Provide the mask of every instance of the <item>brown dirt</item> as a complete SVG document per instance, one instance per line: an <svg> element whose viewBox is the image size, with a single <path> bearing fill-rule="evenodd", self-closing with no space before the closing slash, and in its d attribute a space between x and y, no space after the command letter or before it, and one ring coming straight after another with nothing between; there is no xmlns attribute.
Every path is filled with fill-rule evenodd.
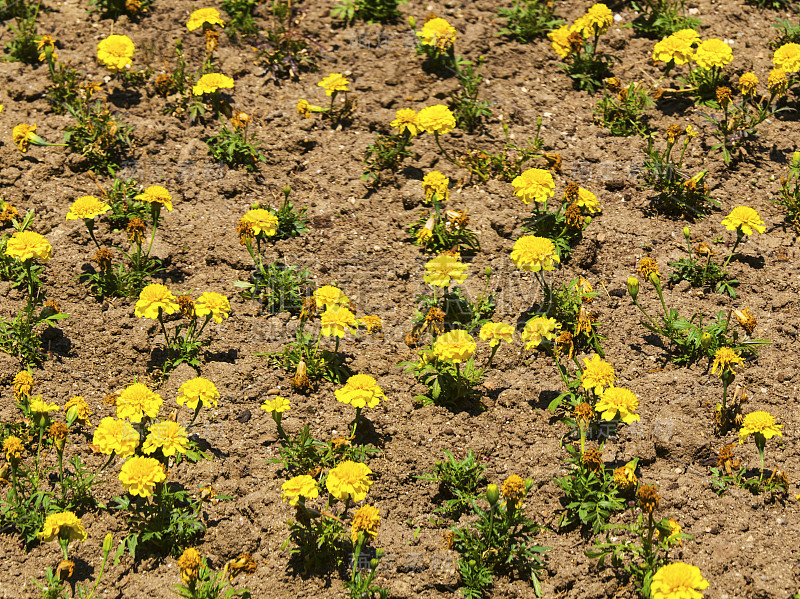
<svg viewBox="0 0 800 599"><path fill-rule="evenodd" d="M168 260L165 283L182 292L218 291L231 297L232 317L211 328L215 338L201 370L222 392L222 401L199 433L217 453L216 460L175 470L180 483L193 490L207 484L234 498L209 510L211 525L198 548L218 566L242 551L252 552L260 567L246 582L255 597L344 597L341 579L296 574L282 545L293 510L279 499L285 472L267 461L277 454L275 424L259 407L269 389L280 387L294 405L284 422L289 433L308 423L317 439L340 435L353 413L334 400L332 384L323 384L309 397L289 394L287 376L253 354L277 350L291 340L296 322L286 314L269 317L236 296L233 281L248 277L250 260L235 233L235 224L254 200L276 204L280 188L289 184L312 218L312 230L302 238L275 243L274 254L289 263L308 266L318 284L337 282L362 312L378 314L384 321L385 339L344 340L351 370L375 375L390 400L368 413L382 455L369 462L376 479L369 496L383 517L377 543L388 551L380 581L396 597L457 597L454 554L441 548L442 530L432 522L436 488L417 479L450 449L460 456L471 448L488 464L487 479L497 483L513 472L536 482L525 509L542 524L554 525L561 505L553 477L563 473L566 454L558 445L565 426L552 422L545 406L561 386L549 358L503 346L482 390L481 409L457 412L413 404L414 381L396 366L413 355L403 342L427 257L407 241L403 227L416 217L422 173L437 167L455 180L466 175L438 157L431 137L420 136L395 185L369 192L359 179L364 149L403 106L418 108L445 100L457 83L424 72L410 45L405 25L333 27L326 2L311 2L302 25L326 47L319 71L276 85L261 75L250 50L221 37L219 71L236 77L235 105L253 115L267 159L254 173L215 167L203 141L218 125L196 126L161 113L166 103L147 86L139 99L109 98L135 129L135 146L126 172L145 184L165 184L175 196L175 210L164 217L157 252ZM470 58L486 56L484 96L493 102L487 134L454 134L447 140L460 149L500 141L500 115L518 140L531 134L540 115L547 148L565 156L564 186L571 172L600 198L603 208L570 261L554 275L557 282L583 274L603 293L596 303L606 354L624 384L640 396L642 422L606 444L603 457L610 465L641 457L641 481L659 485L664 515L674 515L692 537L672 557L698 565L710 583L708 598L786 598L799 589L800 530L796 500L774 501L736 489L719 498L711 489L708 458L737 435L713 436L711 407L721 397L721 383L704 362L680 369L667 362L667 349L645 331L623 289L639 258L649 254L663 264L681 255L683 222L651 213L648 193L624 176L644 158L639 138L613 138L592 119L597 97L574 91L545 40L524 45L495 36L494 2L408 3L402 10L421 21L429 10L449 19L459 32L457 50ZM81 222L63 220L68 207L77 196L95 193L95 184L62 149L33 147L22 155L11 141L10 129L19 122L36 123L43 138L58 141L69 119L52 113L42 93L48 83L47 68L0 62L3 96L0 193L21 209L36 209L36 230L46 235L56 249L47 270L47 292L70 316L46 343L51 356L36 373L37 391L61 404L77 393L88 398L98 419L113 413L102 397L135 380L151 380L151 351L161 340L154 321L135 318L130 300L96 302L76 279L93 251ZM698 146L689 157L689 170L705 169L721 210L691 225L694 236L733 243L719 221L734 205L751 204L768 224L766 234L748 239L730 269L741 282L737 300L679 286L666 292L667 302L687 314L749 306L759 322L757 335L772 341L736 380L751 392L747 410L768 409L784 426L782 440L768 444L768 464L788 472L793 498L800 469L797 404L798 301L797 242L780 209L772 201L798 135L796 111L761 125L761 144L744 160L726 169L719 155ZM85 1L44 2L38 30L59 40L59 53L99 80L106 74L94 60L96 43L111 32L128 34L141 49L151 48L155 70L172 61L174 40L181 37L194 65L201 59L201 36L187 33L183 24L196 3L158 0L151 14L137 22L101 20L87 14ZM531 304L532 279L517 272L508 256L526 212L506 183L495 181L453 192L453 204L468 208L484 249L472 260L467 290L478 291L478 273L490 264L497 274L497 318L514 323ZM550 547L544 581L545 597L601 598L633 596L632 588L585 556L586 542L578 533L544 531L539 542ZM771 65L767 31L780 14L732 2L690 2L703 22L702 36L734 40L733 75L752 68L764 81ZM109 570L100 586L104 597L169 597L179 575L173 558L146 554L136 565L128 557ZM38 597L35 584L58 559L57 547L45 543L25 552L12 532L0 534L0 592L5 597ZM300 120L294 109L298 97L324 102L316 81L329 72L346 72L359 103L353 124L331 132L321 120ZM607 38L623 61L614 73L625 80L658 78L648 59L653 42L614 25ZM97 571L103 534L123 535L124 521L98 510L82 516L90 538L72 550L79 561L78 579L89 580ZM649 112L654 126L662 128L675 121L708 130L700 109L664 103ZM0 357L4 420L15 418L10 383L16 369L15 360ZM492 597L531 597L533 591L525 581L498 579ZM194 371L181 366L158 391L168 403ZM0 282L3 315L15 312L23 297ZM121 492L112 467L99 494L104 501ZM749 465L757 465L756 449L750 442L739 451ZM573 20L586 6L576 2L559 11ZM625 6L615 9L627 24L635 14ZM622 189L604 183L623 178ZM98 456L83 456L98 467Z"/></svg>

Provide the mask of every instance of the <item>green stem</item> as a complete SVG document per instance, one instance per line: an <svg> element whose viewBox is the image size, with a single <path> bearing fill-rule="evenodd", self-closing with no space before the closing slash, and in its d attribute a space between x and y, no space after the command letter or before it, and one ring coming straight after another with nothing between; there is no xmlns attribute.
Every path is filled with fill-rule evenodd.
<svg viewBox="0 0 800 599"><path fill-rule="evenodd" d="M362 409L363 408L359 407L357 408L356 409L356 415L354 420L352 429L351 433L351 437L354 438L356 433L356 430L358 422Z"/></svg>
<svg viewBox="0 0 800 599"><path fill-rule="evenodd" d="M63 462L63 450L57 450L58 464L59 472L59 476L61 491L61 503L65 505L66 497L66 489L64 477Z"/></svg>
<svg viewBox="0 0 800 599"><path fill-rule="evenodd" d="M723 265L724 270L728 265L737 248L741 241L744 237L744 233L742 231L741 227L737 227L737 238L731 252Z"/></svg>
<svg viewBox="0 0 800 599"><path fill-rule="evenodd" d="M434 132L435 142L441 152L446 159L457 167L463 166L455 160L445 151L440 142L439 136L439 132Z"/></svg>

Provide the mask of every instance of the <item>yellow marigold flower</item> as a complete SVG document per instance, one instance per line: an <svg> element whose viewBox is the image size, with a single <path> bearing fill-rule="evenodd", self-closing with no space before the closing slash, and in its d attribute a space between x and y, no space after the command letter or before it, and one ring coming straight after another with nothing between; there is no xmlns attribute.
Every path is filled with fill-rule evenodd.
<svg viewBox="0 0 800 599"><path fill-rule="evenodd" d="M366 496L372 482L368 477L373 473L365 464L349 461L344 461L330 471L326 480L326 487L330 495L343 502L349 498L356 502L362 501Z"/></svg>
<svg viewBox="0 0 800 599"><path fill-rule="evenodd" d="M776 50L773 56L773 63L775 67L789 73L797 72L800 68L800 46L796 43L786 43Z"/></svg>
<svg viewBox="0 0 800 599"><path fill-rule="evenodd" d="M775 436L782 436L780 429L784 425L777 425L773 416L767 412L763 411L756 411L746 415L743 419L741 428L739 434L739 444L743 444L746 439L751 435L762 435L765 439L769 439Z"/></svg>
<svg viewBox="0 0 800 599"><path fill-rule="evenodd" d="M195 303L195 312L198 317L202 317L210 315L213 321L217 323L222 323L223 319L228 318L231 308L228 300L224 295L214 292L204 292Z"/></svg>
<svg viewBox="0 0 800 599"><path fill-rule="evenodd" d="M99 62L111 70L120 70L130 67L132 63L132 59L135 49L134 44L130 38L124 35L111 35L97 43L97 57Z"/></svg>
<svg viewBox="0 0 800 599"><path fill-rule="evenodd" d="M576 204L578 207L585 208L588 212L593 213L599 212L599 202L595 194L583 188L579 188L578 193L578 197Z"/></svg>
<svg viewBox="0 0 800 599"><path fill-rule="evenodd" d="M126 461L121 468L119 478L127 492L135 496L148 497L153 494L156 484L163 482L166 478L166 474L162 465L155 458L135 456Z"/></svg>
<svg viewBox="0 0 800 599"><path fill-rule="evenodd" d="M335 305L326 309L321 318L321 333L325 336L334 336L343 338L346 332L352 332L352 329L357 329L357 323L354 315L348 308L340 305Z"/></svg>
<svg viewBox="0 0 800 599"><path fill-rule="evenodd" d="M786 71L778 68L771 70L768 79L768 91L778 97L780 97L786 94L788 87L788 79Z"/></svg>
<svg viewBox="0 0 800 599"><path fill-rule="evenodd" d="M610 421L617 417L624 423L629 425L636 421L640 420L640 416L634 413L638 408L638 399L634 393L628 389L616 387L612 385L600 393L600 399L595 406L595 410L600 413L603 420Z"/></svg>
<svg viewBox="0 0 800 599"><path fill-rule="evenodd" d="M13 389L15 397L18 400L24 396L29 396L34 385L34 379L28 371L24 370L15 375L13 382Z"/></svg>
<svg viewBox="0 0 800 599"><path fill-rule="evenodd" d="M437 287L446 288L453 282L457 284L463 283L468 276L467 271L468 266L460 261L457 257L449 254L443 254L429 261L425 265L425 274L423 278L424 282Z"/></svg>
<svg viewBox="0 0 800 599"><path fill-rule="evenodd" d="M671 35L675 37L686 41L690 44L693 45L700 42L700 36L697 31L688 28L677 31Z"/></svg>
<svg viewBox="0 0 800 599"><path fill-rule="evenodd" d="M304 99L299 99L297 105L296 110L298 115L302 116L304 118L312 118L312 112L310 108L310 105L308 101Z"/></svg>
<svg viewBox="0 0 800 599"><path fill-rule="evenodd" d="M74 201L67 214L65 219L70 220L82 219L87 220L92 219L109 211L111 208L108 204L99 200L93 196L83 196Z"/></svg>
<svg viewBox="0 0 800 599"><path fill-rule="evenodd" d="M68 400L64 406L65 418L70 424L76 420L89 425L88 417L93 413L89 406L83 397L79 396L75 396Z"/></svg>
<svg viewBox="0 0 800 599"><path fill-rule="evenodd" d="M514 195L520 197L525 204L529 204L532 200L536 202L544 202L550 197L554 195L555 184L551 173L547 170L535 168L532 168L525 171L512 180L512 186L515 188Z"/></svg>
<svg viewBox="0 0 800 599"><path fill-rule="evenodd" d="M282 488L282 501L289 501L289 505L296 506L301 496L307 499L314 499L318 497L319 493L318 487L315 479L309 475L299 475L283 483Z"/></svg>
<svg viewBox="0 0 800 599"><path fill-rule="evenodd" d="M165 187L154 185L146 188L143 193L136 195L134 199L151 204L155 203L163 205L168 211L172 211L173 207L172 202L172 196Z"/></svg>
<svg viewBox="0 0 800 599"><path fill-rule="evenodd" d="M555 269L555 263L560 263L560 259L555 252L555 247L552 241L546 238L534 236L523 236L516 241L510 256L515 265L522 271L537 272L541 270L548 271Z"/></svg>
<svg viewBox="0 0 800 599"><path fill-rule="evenodd" d="M613 22L613 13L604 3L596 3L588 9L587 13L580 18L580 31L585 38L593 37L596 35L600 35L608 31Z"/></svg>
<svg viewBox="0 0 800 599"><path fill-rule="evenodd" d="M340 389L335 390L335 396L337 400L342 403L349 404L356 409L366 407L373 408L377 406L381 400L387 400L386 396L373 377L365 374L357 374L348 378L345 386Z"/></svg>
<svg viewBox="0 0 800 599"><path fill-rule="evenodd" d="M443 105L433 105L435 106L426 107L420 110L417 116L418 127L425 132L437 134L444 134L448 133L454 129L456 125L455 118L450 109Z"/></svg>
<svg viewBox="0 0 800 599"><path fill-rule="evenodd" d="M764 233L766 228L756 210L746 206L738 206L726 217L720 222L725 226L727 230L734 231L740 229L745 235L752 235L754 229L757 233Z"/></svg>
<svg viewBox="0 0 800 599"><path fill-rule="evenodd" d="M616 377L613 367L607 362L600 358L599 354L593 354L592 359L584 358L584 369L581 378L581 383L585 390L592 389L598 395L602 394L603 388L612 385Z"/></svg>
<svg viewBox="0 0 800 599"><path fill-rule="evenodd" d="M448 51L454 44L457 33L455 29L444 19L437 17L426 21L422 29L416 33L417 37L421 38L420 44L435 48L437 52L442 53Z"/></svg>
<svg viewBox="0 0 800 599"><path fill-rule="evenodd" d="M744 360L740 356L736 351L728 347L720 347L715 354L714 361L712 367L712 374L716 373L718 368L720 376L722 376L723 371L728 370L733 371L734 366L742 364Z"/></svg>
<svg viewBox="0 0 800 599"><path fill-rule="evenodd" d="M570 27L565 25L550 32L547 36L552 42L551 46L556 53L563 59L567 58L572 51L568 39L570 32Z"/></svg>
<svg viewBox="0 0 800 599"><path fill-rule="evenodd" d="M278 226L278 219L276 215L270 211L265 209L258 208L249 210L243 217L240 222L246 222L251 224L253 233L257 236L263 233L264 236L269 237L276 235Z"/></svg>
<svg viewBox="0 0 800 599"><path fill-rule="evenodd" d="M134 313L138 317L157 319L159 315L159 308L165 314L169 315L175 313L180 308L176 298L166 286L159 284L149 284L140 292L140 296L135 305L135 309Z"/></svg>
<svg viewBox="0 0 800 599"><path fill-rule="evenodd" d="M163 402L160 395L150 390L147 386L142 383L133 383L121 392L118 396L116 402L116 407L117 417L121 419L126 418L133 423L139 423L145 415L151 418L155 418L158 414Z"/></svg>
<svg viewBox="0 0 800 599"><path fill-rule="evenodd" d="M643 278L648 279L652 273L657 276L661 276L658 269L657 261L649 257L645 257L640 260L637 271Z"/></svg>
<svg viewBox="0 0 800 599"><path fill-rule="evenodd" d="M100 423L95 430L92 443L97 448L99 452L108 455L115 453L122 457L128 457L133 455L140 442L140 438L139 434L128 421L118 420L112 417L107 417L102 419Z"/></svg>
<svg viewBox="0 0 800 599"><path fill-rule="evenodd" d="M180 570L181 576L181 580L184 584L189 585L196 583L199 578L199 571L202 566L202 558L199 552L194 548L187 548L177 560L177 564Z"/></svg>
<svg viewBox="0 0 800 599"><path fill-rule="evenodd" d="M261 409L267 412L281 413L290 409L291 407L290 402L288 399L278 396L273 399L267 400L261 405Z"/></svg>
<svg viewBox="0 0 800 599"><path fill-rule="evenodd" d="M700 569L695 566L680 562L676 562L661 567L653 576L650 589L651 589L652 599L702 599L703 595L702 591L709 587L709 582L703 578Z"/></svg>
<svg viewBox="0 0 800 599"><path fill-rule="evenodd" d="M163 455L167 457L175 455L176 453L186 453L189 442L186 429L181 425L176 422L170 420L166 420L150 426L148 434L142 447L142 452L146 454L151 454L160 448Z"/></svg>
<svg viewBox="0 0 800 599"><path fill-rule="evenodd" d="M707 70L713 67L722 67L728 64L732 61L733 57L732 49L724 41L714 38L703 41L697 49L694 58L695 62L702 68Z"/></svg>
<svg viewBox="0 0 800 599"><path fill-rule="evenodd" d="M50 259L52 252L52 247L46 238L37 233L29 231L16 231L8 241L6 247L6 255L23 262L36 258L44 262Z"/></svg>
<svg viewBox="0 0 800 599"><path fill-rule="evenodd" d="M634 468L627 464L618 468L613 471L613 480L616 487L624 494L629 494L634 490L638 482Z"/></svg>
<svg viewBox="0 0 800 599"><path fill-rule="evenodd" d="M348 86L349 82L341 73L332 73L317 83L317 85L324 88L327 96L332 96L336 92L342 91L346 92L349 91Z"/></svg>
<svg viewBox="0 0 800 599"><path fill-rule="evenodd" d="M3 443L3 450L7 461L13 465L18 464L24 451L24 445L21 439L15 436L8 436Z"/></svg>
<svg viewBox="0 0 800 599"><path fill-rule="evenodd" d="M207 93L212 93L220 89L230 89L234 88L234 79L219 73L209 73L202 76L192 88L193 95L198 96Z"/></svg>
<svg viewBox="0 0 800 599"><path fill-rule="evenodd" d="M79 518L72 511L66 511L59 513L49 514L46 518L41 532L37 533L37 537L43 542L50 542L54 540L62 539L68 542L75 541L82 541L86 540L87 534Z"/></svg>
<svg viewBox="0 0 800 599"><path fill-rule="evenodd" d="M438 171L431 171L424 176L421 183L425 194L425 202L431 204L434 194L440 202L446 202L449 198L449 185L450 179Z"/></svg>
<svg viewBox="0 0 800 599"><path fill-rule="evenodd" d="M202 377L196 377L187 381L180 386L178 390L179 395L176 400L179 406L185 405L191 409L197 409L198 405L207 406L217 406L220 395L214 383L207 379Z"/></svg>
<svg viewBox="0 0 800 599"><path fill-rule="evenodd" d="M538 316L532 318L527 322L521 335L522 341L526 343L525 349L535 349L541 344L543 340L553 341L558 334L558 329L562 326L553 318L547 318L542 316Z"/></svg>
<svg viewBox="0 0 800 599"><path fill-rule="evenodd" d="M672 544L682 545L682 542L678 535L680 535L682 531L682 528L674 518L670 518L668 522L670 529L670 533L667 537L667 541Z"/></svg>
<svg viewBox="0 0 800 599"><path fill-rule="evenodd" d="M55 39L49 35L45 35L37 40L36 47L39 52L38 59L41 62L45 61L47 57L47 51L49 50L54 61L58 58L55 45Z"/></svg>
<svg viewBox="0 0 800 599"><path fill-rule="evenodd" d="M382 331L382 320L379 316L375 315L366 315L358 320L358 324L366 328L368 333L378 332Z"/></svg>
<svg viewBox="0 0 800 599"><path fill-rule="evenodd" d="M693 53L693 49L690 42L675 35L671 35L666 38L656 43L653 50L653 60L668 63L673 60L676 65L687 64L692 59Z"/></svg>
<svg viewBox="0 0 800 599"><path fill-rule="evenodd" d="M22 123L15 126L12 131L12 138L14 142L18 147L19 150L24 153L26 152L30 143L38 138L35 132L36 130L36 124L28 125L30 124Z"/></svg>
<svg viewBox="0 0 800 599"><path fill-rule="evenodd" d="M188 31L194 31L204 24L225 26L225 22L223 21L219 12L216 8L201 8L192 12L186 24Z"/></svg>
<svg viewBox="0 0 800 599"><path fill-rule="evenodd" d="M417 112L409 108L397 110L395 118L390 124L390 126L396 129L401 134L408 131L412 137L417 135L420 131L417 118Z"/></svg>
<svg viewBox="0 0 800 599"><path fill-rule="evenodd" d="M468 360L474 355L477 345L472 337L465 330L457 329L441 335L436 340L433 347L433 352L436 357L441 360L445 360L456 364L460 362Z"/></svg>
<svg viewBox="0 0 800 599"><path fill-rule="evenodd" d="M376 507L369 505L364 505L354 513L351 525L351 539L354 544L358 541L359 533L364 532L367 537L376 537L380 521L379 511Z"/></svg>
<svg viewBox="0 0 800 599"><path fill-rule="evenodd" d="M509 343L513 343L513 339L514 327L503 322L497 323L490 322L483 325L478 336L481 340L489 342L490 347L494 347L500 344L501 340Z"/></svg>
<svg viewBox="0 0 800 599"><path fill-rule="evenodd" d="M337 287L330 285L325 285L316 289L313 294L317 309L329 308L335 305L348 306L349 304L349 300L345 294Z"/></svg>
<svg viewBox="0 0 800 599"><path fill-rule="evenodd" d="M30 411L34 413L41 414L49 414L50 412L59 411L59 406L54 403L48 403L43 400L41 396L37 396L30 400L29 407Z"/></svg>
<svg viewBox="0 0 800 599"><path fill-rule="evenodd" d="M759 80L755 74L751 72L747 72L740 76L739 81L739 85L741 94L746 96L755 94L758 88Z"/></svg>
<svg viewBox="0 0 800 599"><path fill-rule="evenodd" d="M517 509L521 507L522 501L525 496L525 482L520 476L513 474L504 481L501 488L501 493L505 499Z"/></svg>

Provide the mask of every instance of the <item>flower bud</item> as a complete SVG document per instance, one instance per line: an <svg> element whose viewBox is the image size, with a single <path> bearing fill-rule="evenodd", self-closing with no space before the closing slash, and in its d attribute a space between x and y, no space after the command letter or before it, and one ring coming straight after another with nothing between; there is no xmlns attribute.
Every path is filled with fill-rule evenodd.
<svg viewBox="0 0 800 599"><path fill-rule="evenodd" d="M798 167L800 167L800 151L795 151L793 154L792 163L793 161L793 166Z"/></svg>
<svg viewBox="0 0 800 599"><path fill-rule="evenodd" d="M639 291L639 280L635 277L629 277L627 284L627 289L629 294L635 302L637 298Z"/></svg>
<svg viewBox="0 0 800 599"><path fill-rule="evenodd" d="M683 229L683 234L687 241L690 239L690 230L688 226L685 226Z"/></svg>
<svg viewBox="0 0 800 599"><path fill-rule="evenodd" d="M491 267L489 266L488 266L484 269L484 273L486 277L490 277L491 276L493 271Z"/></svg>
<svg viewBox="0 0 800 599"><path fill-rule="evenodd" d="M378 567L379 563L379 560L375 558L374 558L370 560L370 569L374 571Z"/></svg>
<svg viewBox="0 0 800 599"><path fill-rule="evenodd" d="M648 275L648 279L653 286L657 288L660 287L660 278L657 272L652 272Z"/></svg>
<svg viewBox="0 0 800 599"><path fill-rule="evenodd" d="M382 548L378 548L375 550L375 554L376 558L380 559L384 556L385 552L386 551Z"/></svg>
<svg viewBox="0 0 800 599"><path fill-rule="evenodd" d="M416 29L416 21L414 17L410 15L408 18L408 22L411 29Z"/></svg>
<svg viewBox="0 0 800 599"><path fill-rule="evenodd" d="M260 203L257 201L255 201L251 203L251 209L257 209L260 207Z"/></svg>
<svg viewBox="0 0 800 599"><path fill-rule="evenodd" d="M500 490L496 484L490 484L487 486L486 495L487 499L490 505L493 506L496 504L499 499Z"/></svg>
<svg viewBox="0 0 800 599"><path fill-rule="evenodd" d="M707 332L703 332L701 336L700 343L702 348L707 351L711 344L712 340L712 335Z"/></svg>
<svg viewBox="0 0 800 599"><path fill-rule="evenodd" d="M111 551L113 542L113 537L111 533L107 533L104 539L103 546L103 550L105 556Z"/></svg>
<svg viewBox="0 0 800 599"><path fill-rule="evenodd" d="M588 216L584 217L584 228L589 225L592 221L592 217L590 215L586 215Z"/></svg>

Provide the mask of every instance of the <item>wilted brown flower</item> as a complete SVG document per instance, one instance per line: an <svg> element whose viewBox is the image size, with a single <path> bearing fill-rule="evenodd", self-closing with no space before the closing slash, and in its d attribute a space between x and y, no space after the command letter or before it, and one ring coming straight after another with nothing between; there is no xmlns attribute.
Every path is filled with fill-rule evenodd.
<svg viewBox="0 0 800 599"><path fill-rule="evenodd" d="M571 203L575 202L579 199L579 195L580 187L578 183L574 181L570 181L566 186L564 195L563 200L564 203Z"/></svg>
<svg viewBox="0 0 800 599"><path fill-rule="evenodd" d="M176 297L179 307L179 311L186 319L191 321L196 319L195 303L189 295L180 295Z"/></svg>
<svg viewBox="0 0 800 599"><path fill-rule="evenodd" d="M736 443L732 443L722 447L719 451L717 463L717 467L722 467L728 475L731 475L733 469L739 470L740 466L740 462L739 459L734 457L733 450L739 445Z"/></svg>
<svg viewBox="0 0 800 599"><path fill-rule="evenodd" d="M649 485L644 485L638 491L637 496L641 509L646 513L650 514L657 508L660 500L660 496L655 486Z"/></svg>
<svg viewBox="0 0 800 599"><path fill-rule="evenodd" d="M239 237L241 246L252 242L255 237L254 223L251 220L241 219L236 227L236 231Z"/></svg>
<svg viewBox="0 0 800 599"><path fill-rule="evenodd" d="M103 272L107 272L111 270L112 266L113 258L113 254L107 247L103 247L98 249L94 256L93 261L97 263L99 269Z"/></svg>
<svg viewBox="0 0 800 599"><path fill-rule="evenodd" d="M172 79L170 75L163 73L156 76L155 81L155 87L157 92L162 96L166 97L172 90L174 84Z"/></svg>
<svg viewBox="0 0 800 599"><path fill-rule="evenodd" d="M752 335L757 325L757 321L750 313L749 308L745 308L741 310L734 310L734 313L739 323L748 335Z"/></svg>
<svg viewBox="0 0 800 599"><path fill-rule="evenodd" d="M716 88L716 97L719 104L724 110L728 105L730 103L732 91L730 87L724 86L720 86Z"/></svg>
<svg viewBox="0 0 800 599"><path fill-rule="evenodd" d="M56 575L60 581L66 580L72 577L74 572L75 563L71 560L63 560L59 562L56 571Z"/></svg>
<svg viewBox="0 0 800 599"><path fill-rule="evenodd" d="M591 421L594 420L595 415L595 411L591 405L585 402L580 402L573 410L573 417L580 428L586 429Z"/></svg>
<svg viewBox="0 0 800 599"><path fill-rule="evenodd" d="M290 381L290 385L295 392L302 393L304 394L309 392L312 388L310 379L307 374L307 368L306 364L302 359L298 363L296 373Z"/></svg>
<svg viewBox="0 0 800 599"><path fill-rule="evenodd" d="M246 113L242 111L235 111L231 117L231 121L235 128L239 129L243 129L247 127L251 121L251 117Z"/></svg>
<svg viewBox="0 0 800 599"><path fill-rule="evenodd" d="M206 28L204 31L206 44L206 53L211 54L217 49L218 45L219 36L220 36L219 32L214 29L210 28Z"/></svg>
<svg viewBox="0 0 800 599"><path fill-rule="evenodd" d="M649 279L650 273L655 273L656 276L660 276L657 263L654 259L647 257L640 259L638 268L638 272L643 279Z"/></svg>
<svg viewBox="0 0 800 599"><path fill-rule="evenodd" d="M558 153L544 153L543 156L547 163L547 167L552 170L556 172L560 173L562 169L563 160L561 155Z"/></svg>
<svg viewBox="0 0 800 599"><path fill-rule="evenodd" d="M435 306L430 308L425 318L425 326L430 328L436 336L444 330L444 324L445 314L442 310Z"/></svg>
<svg viewBox="0 0 800 599"><path fill-rule="evenodd" d="M585 468L593 472L598 472L603 471L604 465L600 451L595 447L588 447L584 452L582 458L582 463Z"/></svg>
<svg viewBox="0 0 800 599"><path fill-rule="evenodd" d="M229 575L229 580L233 580L237 576L242 573L249 575L253 574L257 568L257 564L249 553L242 553L236 558L229 561L226 565Z"/></svg>
<svg viewBox="0 0 800 599"><path fill-rule="evenodd" d="M68 435L68 429L65 423L61 422L54 422L49 429L49 435L58 450L62 452Z"/></svg>
<svg viewBox="0 0 800 599"><path fill-rule="evenodd" d="M146 225L144 221L138 217L132 219L128 224L126 231L130 242L136 244L141 244L144 239L144 235L146 231Z"/></svg>
<svg viewBox="0 0 800 599"><path fill-rule="evenodd" d="M581 214L580 207L574 203L568 206L565 212L565 221L567 226L573 229L582 229L584 224L584 219Z"/></svg>
<svg viewBox="0 0 800 599"><path fill-rule="evenodd" d="M142 4L140 0L126 0L125 7L126 12L132 15L138 14L141 10Z"/></svg>
<svg viewBox="0 0 800 599"><path fill-rule="evenodd" d="M563 330L555 340L555 346L560 353L566 351L569 359L571 359L574 353L574 342L572 333L568 331Z"/></svg>
<svg viewBox="0 0 800 599"><path fill-rule="evenodd" d="M12 223L12 220L17 219L19 216L18 210L9 202L0 199L0 227L4 227Z"/></svg>
<svg viewBox="0 0 800 599"><path fill-rule="evenodd" d="M582 34L578 31L572 31L567 38L567 42L570 48L570 53L575 53L579 51L583 47L584 39Z"/></svg>
<svg viewBox="0 0 800 599"><path fill-rule="evenodd" d="M683 135L685 131L680 125L676 124L672 124L667 128L666 132L666 136L669 143L674 143L679 137Z"/></svg>
<svg viewBox="0 0 800 599"><path fill-rule="evenodd" d="M622 88L622 83L619 78L615 77L611 77L604 80L606 88L610 93L615 94L619 92Z"/></svg>

